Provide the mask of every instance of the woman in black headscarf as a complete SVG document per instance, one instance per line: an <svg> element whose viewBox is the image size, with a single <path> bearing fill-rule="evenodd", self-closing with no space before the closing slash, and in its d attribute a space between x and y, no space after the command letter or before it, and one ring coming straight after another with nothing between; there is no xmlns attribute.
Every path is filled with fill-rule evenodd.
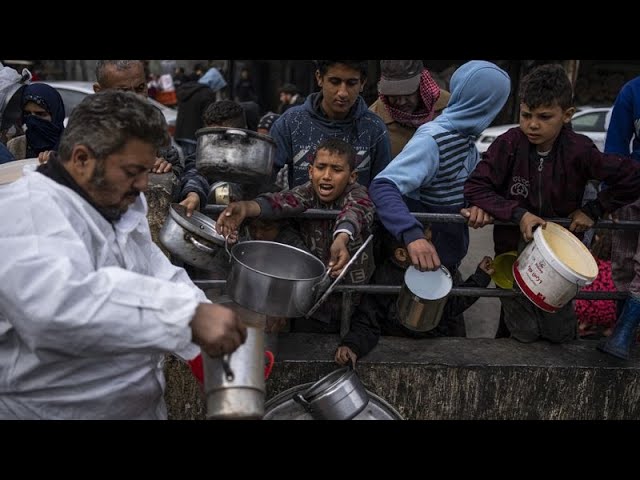
<svg viewBox="0 0 640 480"><path fill-rule="evenodd" d="M48 155L49 151L57 149L64 127L65 109L61 96L55 88L43 83L33 83L24 88L22 100L22 121L26 129L26 135L12 139L8 142L7 147L14 155L17 160Z"/></svg>

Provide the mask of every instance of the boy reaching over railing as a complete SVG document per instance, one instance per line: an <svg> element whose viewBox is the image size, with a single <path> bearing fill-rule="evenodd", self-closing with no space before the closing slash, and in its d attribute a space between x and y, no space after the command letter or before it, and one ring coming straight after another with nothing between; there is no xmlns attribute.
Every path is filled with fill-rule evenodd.
<svg viewBox="0 0 640 480"><path fill-rule="evenodd" d="M330 276L336 278L370 233L373 222L374 207L367 193L367 189L356 182L357 174L355 170L356 152L351 145L337 138L328 138L319 144L312 163L308 166L309 182L284 192L263 194L250 201L232 202L217 218L217 230L224 235L231 235L230 240L235 242L235 234L244 220L251 217L262 219L276 220L293 217L310 208L341 211L335 219L323 219L300 222L300 232L307 249L331 269ZM342 312L341 295L333 295L309 318L302 317L291 320L291 332L339 333ZM362 322L352 322L350 330L341 341L341 345L347 345L357 359L367 353L377 344L379 333L377 325L371 325L366 319ZM356 260L345 277L345 284L366 284L373 273L374 265L371 244ZM352 305L356 307L359 299L355 297Z"/></svg>

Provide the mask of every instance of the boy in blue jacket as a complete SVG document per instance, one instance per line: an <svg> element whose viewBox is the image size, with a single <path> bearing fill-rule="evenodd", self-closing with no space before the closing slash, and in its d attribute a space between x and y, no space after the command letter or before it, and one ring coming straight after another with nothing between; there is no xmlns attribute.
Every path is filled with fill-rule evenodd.
<svg viewBox="0 0 640 480"><path fill-rule="evenodd" d="M638 231L613 230L612 235L612 276L617 290L629 292L629 297L625 301L611 336L598 346L599 350L622 359L627 359L636 337L635 333L640 322L640 245ZM632 156L636 164L640 163L640 77L636 77L623 86L615 101L606 138L605 152ZM620 209L616 213L618 220L640 220L640 198L634 202Z"/></svg>
<svg viewBox="0 0 640 480"><path fill-rule="evenodd" d="M461 262L467 252L469 241L468 225L458 223L435 223L431 226L432 242L425 238L423 225L413 216L403 198L403 194L415 201L423 211L430 213L461 213L467 217L469 225L475 228L483 226L493 220L479 208L464 209L464 182L479 162L479 155L474 143L475 137L490 124L506 102L510 91L510 80L507 73L492 63L484 61L470 61L458 68L451 78L451 96L447 107L438 118L419 127L414 135L404 148L382 172L376 176L369 188L369 194L375 205L378 216L388 231L407 248L412 264L420 270L435 270L442 264L446 266L454 277Z"/></svg>

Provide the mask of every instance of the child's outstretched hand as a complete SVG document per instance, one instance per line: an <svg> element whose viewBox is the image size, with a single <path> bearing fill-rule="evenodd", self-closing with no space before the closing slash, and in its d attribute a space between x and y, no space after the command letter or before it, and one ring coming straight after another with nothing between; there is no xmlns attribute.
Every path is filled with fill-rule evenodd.
<svg viewBox="0 0 640 480"><path fill-rule="evenodd" d="M475 206L470 207L461 209L460 214L467 218L467 223L470 227L475 229L483 227L494 222L494 217L489 214L479 207Z"/></svg>
<svg viewBox="0 0 640 480"><path fill-rule="evenodd" d="M287 318L285 317L266 316L265 333L277 333L281 331L286 327L287 323Z"/></svg>
<svg viewBox="0 0 640 480"><path fill-rule="evenodd" d="M546 221L539 217L527 211L522 217L520 221L520 231L526 243L530 242L533 238L533 230L536 225L541 225L544 229L546 226Z"/></svg>
<svg viewBox="0 0 640 480"><path fill-rule="evenodd" d="M482 260L480 262L478 266L479 270L480 269L488 275L490 276L494 274L495 270L493 266L493 260L492 258L488 256L484 256Z"/></svg>
<svg viewBox="0 0 640 480"><path fill-rule="evenodd" d="M342 366L346 366L350 361L354 367L357 360L357 356L349 347L342 345L344 346L339 346L335 354L335 362Z"/></svg>
<svg viewBox="0 0 640 480"><path fill-rule="evenodd" d="M189 192L185 198L179 203L185 207L187 217L191 217L194 211L199 210L200 204L200 198L198 194L194 192Z"/></svg>
<svg viewBox="0 0 640 480"><path fill-rule="evenodd" d="M335 238L330 248L331 259L328 265L331 269L330 276L335 279L341 272L350 259L350 255L347 246L349 239L348 234L341 232Z"/></svg>
<svg viewBox="0 0 640 480"><path fill-rule="evenodd" d="M244 219L248 217L257 217L260 213L260 207L258 203L254 201L242 201L238 202L232 202L221 212L216 222L216 230L225 237L237 232Z"/></svg>
<svg viewBox="0 0 640 480"><path fill-rule="evenodd" d="M151 173L155 173L159 174L166 173L170 172L172 170L172 166L170 162L161 157L156 157L156 159L154 165L151 170Z"/></svg>
<svg viewBox="0 0 640 480"><path fill-rule="evenodd" d="M572 221L569 227L570 231L579 233L585 231L590 228L594 225L594 221L580 209L578 209L568 215L572 220Z"/></svg>

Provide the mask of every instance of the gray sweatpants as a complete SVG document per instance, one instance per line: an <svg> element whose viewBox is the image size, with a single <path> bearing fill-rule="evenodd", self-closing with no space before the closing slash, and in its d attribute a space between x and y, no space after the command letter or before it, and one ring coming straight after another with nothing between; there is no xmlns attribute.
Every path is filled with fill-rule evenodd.
<svg viewBox="0 0 640 480"><path fill-rule="evenodd" d="M573 340L577 337L577 319L574 308L573 301L568 302L565 306L555 313L547 313L536 306L524 296L511 298L500 298L504 314L504 321L513 338L525 343L533 342L539 339L545 339L555 343L563 343ZM526 245L521 237L518 247L518 254L522 253ZM513 290L520 292L518 285L514 282Z"/></svg>
<svg viewBox="0 0 640 480"><path fill-rule="evenodd" d="M555 343L564 343L575 339L577 331L577 320L572 301L555 313L547 313L540 309L525 297L516 297L514 298L500 298L504 312L504 320L513 338L525 343L533 342L539 339L545 339ZM518 286L514 284L514 290L519 290Z"/></svg>

